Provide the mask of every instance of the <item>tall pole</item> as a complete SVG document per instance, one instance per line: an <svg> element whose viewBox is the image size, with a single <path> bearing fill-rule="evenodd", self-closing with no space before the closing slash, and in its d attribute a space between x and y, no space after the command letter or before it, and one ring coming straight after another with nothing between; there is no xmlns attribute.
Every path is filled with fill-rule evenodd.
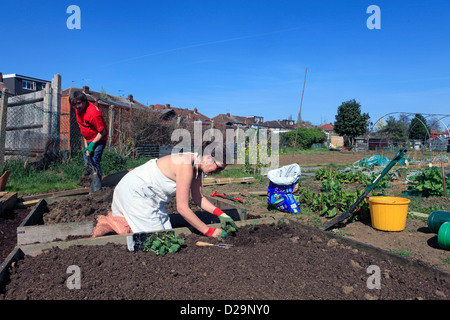
<svg viewBox="0 0 450 320"><path fill-rule="evenodd" d="M9 91L7 88L3 88L1 92L0 105L0 169L3 169L5 149L6 137L7 116L8 98Z"/></svg>
<svg viewBox="0 0 450 320"><path fill-rule="evenodd" d="M300 108L298 115L297 125L300 125L302 121L301 114L302 105L304 93L305 86L306 80L307 69L306 67L305 72L304 81L302 93ZM296 144L298 132L298 128L296 128L296 133L295 138L293 151L293 155L295 155Z"/></svg>
<svg viewBox="0 0 450 320"><path fill-rule="evenodd" d="M303 99L305 86L306 80L307 69L306 67L305 72L304 81L302 93L300 108L300 110L298 114L298 117L297 124L301 124L302 121L301 112Z"/></svg>

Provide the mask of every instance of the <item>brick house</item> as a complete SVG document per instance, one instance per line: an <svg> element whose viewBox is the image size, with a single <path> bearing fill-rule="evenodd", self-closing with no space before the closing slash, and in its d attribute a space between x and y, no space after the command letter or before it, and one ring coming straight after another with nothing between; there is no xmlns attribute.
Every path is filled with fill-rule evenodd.
<svg viewBox="0 0 450 320"><path fill-rule="evenodd" d="M333 127L332 123L328 123L324 124L318 127L328 133L334 133L334 125Z"/></svg>

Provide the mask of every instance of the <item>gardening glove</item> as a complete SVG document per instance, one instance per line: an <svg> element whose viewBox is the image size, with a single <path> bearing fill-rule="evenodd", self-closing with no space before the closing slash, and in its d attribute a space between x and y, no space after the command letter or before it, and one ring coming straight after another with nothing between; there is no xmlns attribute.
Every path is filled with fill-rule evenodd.
<svg viewBox="0 0 450 320"><path fill-rule="evenodd" d="M227 233L229 232L233 232L237 231L237 227L233 219L225 213L224 213L221 209L217 208L213 211L213 214L217 216L219 218L221 225L222 229L226 231Z"/></svg>
<svg viewBox="0 0 450 320"><path fill-rule="evenodd" d="M95 146L95 143L92 142L91 141L85 149L86 154L89 155L91 154L89 153L92 153Z"/></svg>
<svg viewBox="0 0 450 320"><path fill-rule="evenodd" d="M203 234L209 237L218 238L224 238L228 237L228 233L223 230L219 228L210 228Z"/></svg>
<svg viewBox="0 0 450 320"><path fill-rule="evenodd" d="M223 214L219 216L219 218L221 225L222 229L226 230L228 232L234 232L238 230L236 225L233 219L226 214L224 212Z"/></svg>

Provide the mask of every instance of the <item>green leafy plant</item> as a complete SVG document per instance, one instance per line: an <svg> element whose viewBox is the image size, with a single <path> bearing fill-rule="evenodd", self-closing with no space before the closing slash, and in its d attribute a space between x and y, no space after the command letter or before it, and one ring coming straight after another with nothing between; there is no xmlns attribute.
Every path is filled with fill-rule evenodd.
<svg viewBox="0 0 450 320"><path fill-rule="evenodd" d="M340 181L338 179L334 178L329 178L322 181L322 188L324 191L325 192L334 192L338 191L342 189L342 185Z"/></svg>
<svg viewBox="0 0 450 320"><path fill-rule="evenodd" d="M436 167L432 167L424 170L424 172L413 179L417 181L417 185L413 188L417 190L425 197L434 196L443 196L443 177L441 171ZM446 185L450 185L450 179L446 179Z"/></svg>
<svg viewBox="0 0 450 320"><path fill-rule="evenodd" d="M311 204L313 200L314 196L314 194L311 190L310 188L303 187L299 187L299 189L298 191L300 195L298 196L294 196L295 199L298 203L303 202L301 203Z"/></svg>
<svg viewBox="0 0 450 320"><path fill-rule="evenodd" d="M346 172L348 173L341 172L335 169L330 169L322 168L317 170L315 176L316 180L322 180L323 184L322 187L327 190L332 185L337 185L336 180L343 184L356 183L360 183L368 186L374 181L377 176L376 174L368 175L361 172ZM379 189L388 188L389 186L390 179L386 174L377 184L376 188ZM330 179L332 181L326 181Z"/></svg>
<svg viewBox="0 0 450 320"><path fill-rule="evenodd" d="M314 193L308 188L302 188L298 191L301 192L299 200L313 211L328 218L332 218L348 210L352 204L356 202L359 197L364 193L364 190L353 192L345 192L338 188L332 188L330 187L328 192ZM358 220L366 218L369 213L369 206L367 202L363 201L355 208L354 214L351 220Z"/></svg>
<svg viewBox="0 0 450 320"><path fill-rule="evenodd" d="M174 253L178 251L181 247L185 240L184 238L176 238L173 231L171 232L156 232L150 235L144 242L142 247L142 251L146 252L150 252L150 251L154 252L158 255L164 255L168 253Z"/></svg>

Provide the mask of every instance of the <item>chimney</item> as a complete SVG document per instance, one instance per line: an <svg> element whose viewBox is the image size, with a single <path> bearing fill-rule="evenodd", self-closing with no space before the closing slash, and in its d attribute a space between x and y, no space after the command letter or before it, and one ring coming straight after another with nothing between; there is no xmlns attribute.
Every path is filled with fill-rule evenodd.
<svg viewBox="0 0 450 320"><path fill-rule="evenodd" d="M90 92L89 89L89 86L83 86L83 92L87 94L91 93Z"/></svg>
<svg viewBox="0 0 450 320"><path fill-rule="evenodd" d="M131 102L133 102L133 95L131 94L128 95L128 100Z"/></svg>
<svg viewBox="0 0 450 320"><path fill-rule="evenodd" d="M166 104L166 108L170 109L170 104Z"/></svg>
<svg viewBox="0 0 450 320"><path fill-rule="evenodd" d="M225 114L229 117L230 117L230 113Z"/></svg>
<svg viewBox="0 0 450 320"><path fill-rule="evenodd" d="M3 82L3 76L1 72L0 73L0 82Z"/></svg>
<svg viewBox="0 0 450 320"><path fill-rule="evenodd" d="M198 113L198 109L196 108L194 108L194 113Z"/></svg>

